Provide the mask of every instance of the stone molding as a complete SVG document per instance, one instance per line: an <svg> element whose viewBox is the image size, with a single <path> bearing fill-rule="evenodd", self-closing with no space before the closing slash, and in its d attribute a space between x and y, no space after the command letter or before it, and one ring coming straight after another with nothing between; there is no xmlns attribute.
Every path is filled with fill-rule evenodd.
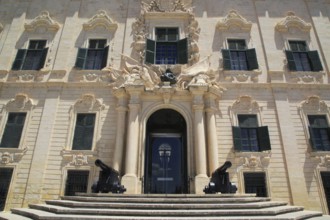
<svg viewBox="0 0 330 220"><path fill-rule="evenodd" d="M104 109L105 107L101 100L100 99L96 99L94 94L83 94L80 99L77 100L73 106L74 111L78 112L79 111L89 112L94 111L99 111Z"/></svg>
<svg viewBox="0 0 330 220"><path fill-rule="evenodd" d="M64 161L67 165L75 166L94 165L94 161L97 159L98 153L97 151L87 151L71 150L67 150L63 149L61 153Z"/></svg>
<svg viewBox="0 0 330 220"><path fill-rule="evenodd" d="M16 94L15 98L10 100L6 105L6 110L9 111L18 111L16 110L25 111L29 111L35 106L32 99L26 94L24 93L19 93L17 94Z"/></svg>
<svg viewBox="0 0 330 220"><path fill-rule="evenodd" d="M99 10L89 21L83 24L83 28L85 31L89 31L93 30L97 27L100 26L105 28L105 29L110 31L115 30L118 28L118 24L111 19L104 10Z"/></svg>
<svg viewBox="0 0 330 220"><path fill-rule="evenodd" d="M58 31L60 29L60 25L58 22L51 18L48 11L42 11L40 14L29 23L26 23L24 26L25 30L29 32L33 32L37 30L40 27L45 27L47 31L54 32Z"/></svg>
<svg viewBox="0 0 330 220"><path fill-rule="evenodd" d="M249 21L242 16L235 10L230 10L226 16L217 23L216 28L221 31L229 31L233 28L237 28L242 31L245 32L250 32L252 27L252 22Z"/></svg>
<svg viewBox="0 0 330 220"><path fill-rule="evenodd" d="M232 105L231 108L232 111L237 112L243 112L256 113L260 111L260 107L258 103L250 96L246 95L243 95L239 97L238 98Z"/></svg>
<svg viewBox="0 0 330 220"><path fill-rule="evenodd" d="M26 147L22 149L10 148L0 148L0 164L8 165L9 164L15 163L19 163L24 155L25 155L28 149L27 147Z"/></svg>
<svg viewBox="0 0 330 220"><path fill-rule="evenodd" d="M323 83L323 78L325 74L325 72L321 72L303 71L291 71L289 72L290 78L290 80L295 83L306 83L304 84L311 83ZM286 61L287 63L287 60Z"/></svg>
<svg viewBox="0 0 330 220"><path fill-rule="evenodd" d="M328 114L329 112L329 110L327 104L323 101L321 100L319 96L315 95L305 98L307 99L303 101L302 101L299 106L298 108L306 114L309 113L315 113L313 114L321 113Z"/></svg>
<svg viewBox="0 0 330 220"><path fill-rule="evenodd" d="M258 82L259 74L260 76L262 72L261 70L245 71L229 70L225 70L223 71L225 79L225 80L229 82L247 82L254 83Z"/></svg>
<svg viewBox="0 0 330 220"><path fill-rule="evenodd" d="M312 25L306 22L302 19L300 17L296 16L294 12L290 11L288 13L287 11L287 16L276 24L275 27L275 29L279 32L284 33L288 33L291 27L292 28L296 28L303 32L310 32Z"/></svg>
<svg viewBox="0 0 330 220"><path fill-rule="evenodd" d="M235 155L238 161L238 166L245 168L254 169L259 168L263 169L268 168L269 164L270 164L271 152L269 151L266 152L235 152Z"/></svg>

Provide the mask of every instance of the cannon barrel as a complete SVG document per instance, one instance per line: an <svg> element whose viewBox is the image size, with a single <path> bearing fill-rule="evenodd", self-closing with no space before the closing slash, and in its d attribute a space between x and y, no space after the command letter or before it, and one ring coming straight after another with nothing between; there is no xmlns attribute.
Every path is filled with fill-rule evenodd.
<svg viewBox="0 0 330 220"><path fill-rule="evenodd" d="M231 167L232 165L233 164L229 161L226 161L222 166L216 169L214 173L225 173L227 169Z"/></svg>
<svg viewBox="0 0 330 220"><path fill-rule="evenodd" d="M96 159L95 161L95 165L98 167L99 167L104 171L109 172L111 171L117 174L119 174L117 173L119 172L114 169L110 167L103 163L100 159Z"/></svg>

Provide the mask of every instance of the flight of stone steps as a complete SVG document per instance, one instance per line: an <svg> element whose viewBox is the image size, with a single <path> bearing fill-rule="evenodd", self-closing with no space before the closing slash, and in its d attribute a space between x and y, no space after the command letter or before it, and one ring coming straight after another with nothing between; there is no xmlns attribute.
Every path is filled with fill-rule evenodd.
<svg viewBox="0 0 330 220"><path fill-rule="evenodd" d="M241 195L237 194L222 194L200 195L187 194L183 195L151 195L147 194L141 195L115 194L83 194L81 193L76 196L65 196L60 200L50 200L43 204L32 204L27 208L18 208L12 209L10 213L0 213L0 220L26 220L30 219L51 220L84 220L113 219L176 219L181 220L185 219L189 220L200 219L220 219L232 220L261 219L266 220L275 219L280 220L297 219L330 220L330 216L326 216L319 212L303 210L303 207L289 206L284 202L278 202L272 201L268 198L255 197L254 195L248 194Z"/></svg>

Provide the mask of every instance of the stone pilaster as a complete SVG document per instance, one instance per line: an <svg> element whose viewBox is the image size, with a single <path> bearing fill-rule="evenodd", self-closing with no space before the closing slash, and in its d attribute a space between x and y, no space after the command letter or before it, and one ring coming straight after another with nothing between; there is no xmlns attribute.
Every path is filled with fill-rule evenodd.
<svg viewBox="0 0 330 220"><path fill-rule="evenodd" d="M219 165L218 156L218 149L217 134L216 129L215 110L216 112L215 103L217 96L216 96L212 94L207 94L206 97L207 106L206 107L206 126L207 142L207 146L208 166L208 174L210 175L217 169Z"/></svg>
<svg viewBox="0 0 330 220"><path fill-rule="evenodd" d="M127 103L128 95L127 95L125 90L123 89L119 89L114 92L114 93L118 100L117 113L117 121L116 134L116 138L115 149L113 157L113 168L119 172L121 175L122 171L122 167L123 155L125 147L125 132L126 128L125 124L126 118L126 114L128 110Z"/></svg>
<svg viewBox="0 0 330 220"><path fill-rule="evenodd" d="M194 123L193 121L194 129L194 150L196 170L195 183L195 193L198 194L203 193L204 187L208 184L209 180L207 173L206 150L205 134L204 115L204 98L203 100L204 93L207 87L201 86L195 86L189 88L193 96L193 105L192 105L194 112Z"/></svg>
<svg viewBox="0 0 330 220"><path fill-rule="evenodd" d="M140 96L143 90L144 90L144 86L136 86L132 85L125 88L130 96L129 105L128 103L129 111L127 133L126 155L125 160L125 174L122 179L122 183L127 189L127 193L136 194L138 191L138 182L137 171L138 163L137 165L138 160L139 138L139 121L140 123L139 114L141 105L140 102Z"/></svg>

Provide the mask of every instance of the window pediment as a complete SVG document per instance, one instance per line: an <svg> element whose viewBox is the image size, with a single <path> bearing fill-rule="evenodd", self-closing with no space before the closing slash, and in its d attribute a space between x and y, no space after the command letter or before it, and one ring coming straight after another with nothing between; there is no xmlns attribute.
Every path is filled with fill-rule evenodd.
<svg viewBox="0 0 330 220"><path fill-rule="evenodd" d="M83 28L85 31L89 31L94 29L97 27L103 27L107 30L116 30L118 26L118 24L113 21L107 14L106 11L102 10L99 10L89 21L83 24Z"/></svg>
<svg viewBox="0 0 330 220"><path fill-rule="evenodd" d="M42 11L40 14L29 23L26 23L24 26L25 30L29 32L33 32L37 30L39 27L43 27L46 28L47 31L53 31L55 32L59 30L60 26L60 24L50 17L49 12L47 11Z"/></svg>
<svg viewBox="0 0 330 220"><path fill-rule="evenodd" d="M315 95L311 96L310 96L305 100L300 103L300 107L299 107L305 114L310 113L328 113L328 107L325 102L321 100L319 96Z"/></svg>
<svg viewBox="0 0 330 220"><path fill-rule="evenodd" d="M288 12L286 17L276 24L275 29L280 32L285 33L289 32L290 28L296 28L303 32L310 32L312 25L306 22L302 19L300 17L296 16L294 12Z"/></svg>
<svg viewBox="0 0 330 220"><path fill-rule="evenodd" d="M251 31L252 23L239 14L237 11L233 10L231 10L226 16L226 17L222 19L217 23L216 27L218 30L225 31L230 31L228 30L233 29L237 28L245 32L249 32Z"/></svg>
<svg viewBox="0 0 330 220"><path fill-rule="evenodd" d="M27 111L32 109L34 105L33 101L27 94L21 93L17 93L19 94L16 94L15 98L9 101L6 106L7 111L15 111L20 110L25 111L23 110Z"/></svg>

